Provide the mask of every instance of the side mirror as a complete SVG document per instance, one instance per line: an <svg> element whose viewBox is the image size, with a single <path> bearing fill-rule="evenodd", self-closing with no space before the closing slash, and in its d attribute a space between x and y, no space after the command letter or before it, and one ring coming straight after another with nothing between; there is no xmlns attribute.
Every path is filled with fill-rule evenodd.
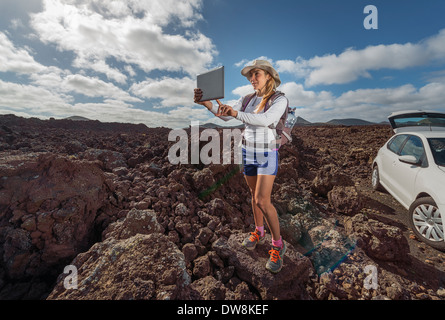
<svg viewBox="0 0 445 320"><path fill-rule="evenodd" d="M419 164L420 166L421 162L419 158L418 160L415 156L411 155L403 155L398 157L399 161L409 164L418 166Z"/></svg>

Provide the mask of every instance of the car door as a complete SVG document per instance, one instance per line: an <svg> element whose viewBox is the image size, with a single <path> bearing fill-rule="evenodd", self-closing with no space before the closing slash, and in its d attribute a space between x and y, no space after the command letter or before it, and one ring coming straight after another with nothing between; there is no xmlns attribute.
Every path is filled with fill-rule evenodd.
<svg viewBox="0 0 445 320"><path fill-rule="evenodd" d="M400 134L395 136L387 143L386 148L382 148L380 153L379 153L381 168L379 169L380 173L380 179L386 188L391 192L395 187L395 179L393 173L393 167L398 159L399 152L402 147L409 136L405 134Z"/></svg>
<svg viewBox="0 0 445 320"><path fill-rule="evenodd" d="M416 177L419 172L426 163L425 158L425 150L421 138L414 135L410 135L403 145L399 153L400 156L404 156L408 155L413 156L421 163L418 165L411 164L400 161L398 158L394 160L392 169L393 183L393 190L397 195L398 199L407 206L409 206L415 189Z"/></svg>

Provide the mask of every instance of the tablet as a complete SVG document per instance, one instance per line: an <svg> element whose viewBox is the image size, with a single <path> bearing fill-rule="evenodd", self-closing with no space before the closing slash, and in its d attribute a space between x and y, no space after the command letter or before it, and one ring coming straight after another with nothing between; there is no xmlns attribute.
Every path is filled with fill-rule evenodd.
<svg viewBox="0 0 445 320"><path fill-rule="evenodd" d="M202 74L197 74L197 88L201 89L203 93L203 96L200 101L215 100L224 98L224 66L217 68Z"/></svg>

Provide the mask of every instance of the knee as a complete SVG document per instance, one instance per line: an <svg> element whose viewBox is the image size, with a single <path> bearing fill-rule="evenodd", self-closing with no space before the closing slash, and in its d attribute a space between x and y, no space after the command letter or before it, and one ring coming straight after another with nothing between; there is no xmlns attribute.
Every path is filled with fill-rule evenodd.
<svg viewBox="0 0 445 320"><path fill-rule="evenodd" d="M266 209L270 202L270 200L264 197L260 197L256 196L254 200L257 207L264 211Z"/></svg>

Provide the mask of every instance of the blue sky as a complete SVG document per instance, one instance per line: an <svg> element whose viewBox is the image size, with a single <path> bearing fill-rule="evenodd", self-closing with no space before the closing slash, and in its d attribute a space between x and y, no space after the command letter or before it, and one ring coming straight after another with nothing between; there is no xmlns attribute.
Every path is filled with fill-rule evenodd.
<svg viewBox="0 0 445 320"><path fill-rule="evenodd" d="M236 120L225 123L212 115L203 107L192 103L197 74L224 64L226 72L226 90L224 102L230 104L251 91L250 84L239 73L244 65L257 58L268 59L280 73L282 84L279 89L286 93L292 106L298 107L297 114L311 122L326 121L336 118L358 118L377 122L384 121L391 112L412 109L425 109L445 112L445 2L441 0L366 0L294 0L258 1L212 0L3 0L0 15L0 114L13 113L23 117L62 118L74 115L105 121L143 123L150 127L163 126L174 128L187 127L191 121L210 122L227 125L239 124ZM369 15L363 12L366 4L377 7L378 29L365 30L362 22Z"/></svg>

